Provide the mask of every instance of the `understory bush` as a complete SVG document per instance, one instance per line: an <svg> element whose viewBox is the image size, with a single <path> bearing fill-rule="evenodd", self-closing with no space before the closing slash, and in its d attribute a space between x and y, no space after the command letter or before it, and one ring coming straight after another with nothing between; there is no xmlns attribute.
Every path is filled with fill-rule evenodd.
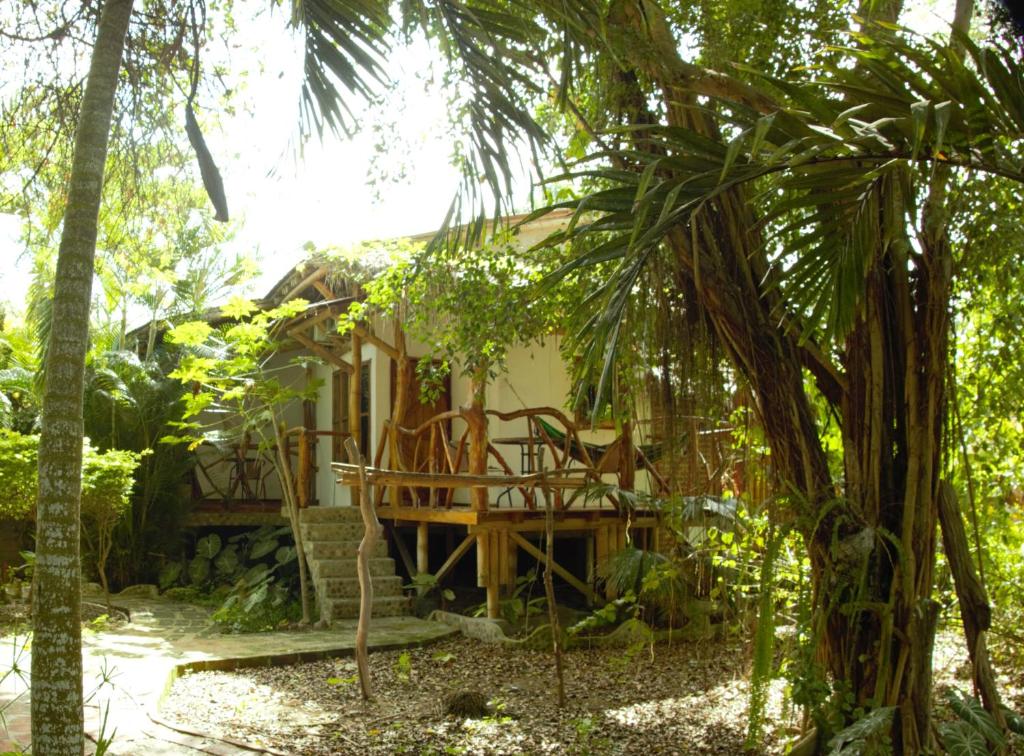
<svg viewBox="0 0 1024 756"><path fill-rule="evenodd" d="M198 603L220 605L211 618L228 632L257 632L274 629L301 617L301 607L297 599L298 586L297 554L289 528L268 525L223 539L218 533L210 533L196 541L195 553L191 558L169 563L161 571L159 585L166 595Z"/></svg>
<svg viewBox="0 0 1024 756"><path fill-rule="evenodd" d="M83 445L81 504L82 536L86 554L82 562L94 564L101 583L107 589L106 562L110 553L112 532L116 524L130 507L135 473L141 458L139 453L114 449L97 452L86 438ZM0 519L21 520L34 520L38 485L38 436L21 434L10 430L0 430Z"/></svg>

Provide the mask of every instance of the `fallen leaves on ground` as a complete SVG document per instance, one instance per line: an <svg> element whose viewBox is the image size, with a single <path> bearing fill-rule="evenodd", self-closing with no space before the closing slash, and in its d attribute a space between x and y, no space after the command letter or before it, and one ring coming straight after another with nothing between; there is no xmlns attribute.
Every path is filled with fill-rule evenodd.
<svg viewBox="0 0 1024 756"><path fill-rule="evenodd" d="M555 700L554 661L550 654L505 649L459 638L420 649L370 654L375 701L361 700L354 659L340 659L292 666L187 674L176 681L161 715L219 735L237 738L296 754L484 753L489 754L741 754L746 726L748 656L744 645L733 641L621 649L574 650L565 656L567 707L560 711ZM492 714L475 720L445 716L443 700L458 691L479 691L490 699ZM763 752L780 752L782 740L778 688L769 713L768 730L777 734Z"/></svg>

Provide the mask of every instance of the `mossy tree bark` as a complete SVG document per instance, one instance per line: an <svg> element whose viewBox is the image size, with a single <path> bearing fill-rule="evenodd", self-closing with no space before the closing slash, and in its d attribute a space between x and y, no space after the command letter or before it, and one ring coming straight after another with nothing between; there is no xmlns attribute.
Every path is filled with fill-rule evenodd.
<svg viewBox="0 0 1024 756"><path fill-rule="evenodd" d="M80 609L81 600L80 527L84 368L88 342L90 305L99 211L115 91L133 0L108 0L103 5L79 119L54 286L53 317L46 363L39 455L39 492L37 509L36 590L33 606L32 689L31 705L33 752L56 756L82 753L84 749Z"/></svg>

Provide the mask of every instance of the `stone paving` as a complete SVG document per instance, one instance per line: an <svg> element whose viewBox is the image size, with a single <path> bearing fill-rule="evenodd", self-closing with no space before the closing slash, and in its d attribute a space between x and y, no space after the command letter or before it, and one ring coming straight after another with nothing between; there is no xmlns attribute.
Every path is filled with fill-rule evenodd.
<svg viewBox="0 0 1024 756"><path fill-rule="evenodd" d="M327 630L288 631L241 635L221 635L210 625L208 609L155 597L119 595L113 599L114 606L129 610L132 622L83 632L83 655L87 754L95 753L97 740L113 733L113 744L106 753L123 756L165 756L202 753L230 755L266 751L249 744L235 744L188 731L187 722L167 727L156 712L175 675L185 669L225 669L272 664L285 664L353 653L356 620L338 620ZM24 638L0 637L0 754L30 752L29 692L26 684L31 652ZM369 640L371 651L428 644L456 632L443 624L405 616L373 618Z"/></svg>

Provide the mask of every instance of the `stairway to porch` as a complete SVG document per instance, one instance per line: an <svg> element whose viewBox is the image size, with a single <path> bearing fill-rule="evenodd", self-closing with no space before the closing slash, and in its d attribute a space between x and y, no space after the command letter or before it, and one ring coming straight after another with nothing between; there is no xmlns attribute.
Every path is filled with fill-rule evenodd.
<svg viewBox="0 0 1024 756"><path fill-rule="evenodd" d="M328 620L358 618L360 597L356 563L358 547L363 534L363 525L359 510L354 507L341 506L337 507L308 507L300 511L300 524L311 574L322 610L321 617ZM373 616L395 616L407 613L409 605L401 590L402 580L395 572L395 561L387 556L387 541L380 539L369 562L373 583Z"/></svg>

